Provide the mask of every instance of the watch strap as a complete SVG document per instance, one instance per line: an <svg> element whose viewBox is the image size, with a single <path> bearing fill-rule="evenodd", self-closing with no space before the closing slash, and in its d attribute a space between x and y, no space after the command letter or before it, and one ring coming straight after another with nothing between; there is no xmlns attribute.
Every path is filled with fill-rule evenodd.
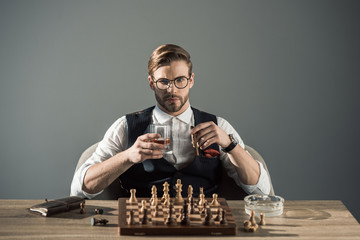
<svg viewBox="0 0 360 240"><path fill-rule="evenodd" d="M227 153L229 152L235 148L237 144L236 140L233 138L232 134L229 134L229 138L233 141L225 148L222 148L223 151Z"/></svg>

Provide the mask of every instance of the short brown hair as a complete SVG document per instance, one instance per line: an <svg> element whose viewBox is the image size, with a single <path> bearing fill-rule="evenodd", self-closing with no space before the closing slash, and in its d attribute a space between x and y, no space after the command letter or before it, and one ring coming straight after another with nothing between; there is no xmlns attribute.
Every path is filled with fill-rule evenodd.
<svg viewBox="0 0 360 240"><path fill-rule="evenodd" d="M159 68L163 66L169 66L172 61L176 61L183 60L186 62L189 67L189 76L192 72L192 63L190 59L190 55L186 50L179 46L172 44L166 44L160 46L154 50L150 57L148 64L148 72L149 76L153 76L153 73Z"/></svg>

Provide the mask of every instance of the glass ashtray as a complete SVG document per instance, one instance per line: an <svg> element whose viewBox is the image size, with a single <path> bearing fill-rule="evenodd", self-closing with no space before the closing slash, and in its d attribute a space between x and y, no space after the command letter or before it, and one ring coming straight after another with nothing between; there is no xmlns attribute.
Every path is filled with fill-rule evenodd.
<svg viewBox="0 0 360 240"><path fill-rule="evenodd" d="M270 217L277 216L281 215L283 212L284 199L282 197L278 196L274 196L255 194L257 195L249 195L244 198L245 204L245 211L249 216L252 210L253 211L254 211L256 216L260 216L261 213L264 213L266 217Z"/></svg>

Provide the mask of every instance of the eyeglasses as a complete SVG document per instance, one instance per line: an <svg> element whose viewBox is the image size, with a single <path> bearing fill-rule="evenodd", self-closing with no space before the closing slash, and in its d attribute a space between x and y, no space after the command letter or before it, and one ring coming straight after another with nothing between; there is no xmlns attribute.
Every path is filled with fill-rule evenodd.
<svg viewBox="0 0 360 240"><path fill-rule="evenodd" d="M165 78L161 78L157 80L153 80L159 90L165 90L167 89L171 86L171 82L173 82L176 88L181 89L185 88L188 84L189 79L190 81L190 76L189 78L182 76L183 77L178 77L173 80L170 80Z"/></svg>

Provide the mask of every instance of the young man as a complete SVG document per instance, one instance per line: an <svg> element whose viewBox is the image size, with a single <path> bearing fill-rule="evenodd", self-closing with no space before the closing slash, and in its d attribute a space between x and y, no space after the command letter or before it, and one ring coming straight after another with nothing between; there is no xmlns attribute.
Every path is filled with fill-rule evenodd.
<svg viewBox="0 0 360 240"><path fill-rule="evenodd" d="M115 181L119 181L126 193L132 188L137 189L136 194L140 196L150 196L152 186L156 185L159 193L165 180L172 186L175 185L177 179L182 179L183 189L187 189L188 185L192 185L194 189L194 195L198 194L199 187L204 187L204 193L208 196L218 191L222 168L225 168L228 175L249 194L254 193L268 194L270 190L270 183L268 175L261 163L253 159L244 149L244 144L239 135L227 121L222 118L198 110L190 106L189 93L194 84L194 75L189 53L179 46L169 44L160 46L152 53L148 65L148 80L150 88L154 92L157 103L155 107L121 117L110 127L94 153L78 170L75 174L71 186L71 195L92 198L100 193ZM171 154L163 154L164 145L149 141L160 136L148 131L150 123L170 124L172 128L172 140L173 150ZM191 134L196 134L201 155L195 158L191 140ZM205 154L209 149L213 149L212 153L218 153L210 157Z"/></svg>

